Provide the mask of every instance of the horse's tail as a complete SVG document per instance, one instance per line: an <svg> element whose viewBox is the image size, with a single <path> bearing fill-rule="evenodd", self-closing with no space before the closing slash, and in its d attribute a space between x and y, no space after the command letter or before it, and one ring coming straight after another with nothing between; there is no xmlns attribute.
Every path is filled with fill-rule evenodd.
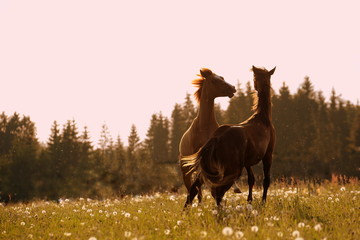
<svg viewBox="0 0 360 240"><path fill-rule="evenodd" d="M208 184L211 187L221 186L229 184L234 178L232 174L225 177L225 168L223 162L216 157L216 150L218 146L219 142L219 137L213 137L201 148L200 148L198 152L192 155L185 157L181 158L183 165L181 166L186 166L190 167L189 173L196 172L198 177L202 178L204 182Z"/></svg>

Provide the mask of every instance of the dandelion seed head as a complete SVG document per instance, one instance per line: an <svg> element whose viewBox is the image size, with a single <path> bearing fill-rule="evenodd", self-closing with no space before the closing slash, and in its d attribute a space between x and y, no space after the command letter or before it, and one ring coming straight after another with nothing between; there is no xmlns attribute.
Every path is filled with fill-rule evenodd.
<svg viewBox="0 0 360 240"><path fill-rule="evenodd" d="M115 216L118 214L115 210L112 214Z"/></svg>
<svg viewBox="0 0 360 240"><path fill-rule="evenodd" d="M131 216L131 214L130 213L126 213L123 215L127 218L130 218Z"/></svg>
<svg viewBox="0 0 360 240"><path fill-rule="evenodd" d="M246 209L249 211L251 211L253 208L251 204L247 204Z"/></svg>
<svg viewBox="0 0 360 240"><path fill-rule="evenodd" d="M273 227L274 225L274 223L270 222L269 222L266 224L270 227Z"/></svg>
<svg viewBox="0 0 360 240"><path fill-rule="evenodd" d="M300 237L300 232L297 230L296 230L292 232L292 236L295 237Z"/></svg>
<svg viewBox="0 0 360 240"><path fill-rule="evenodd" d="M219 212L215 209L216 210L212 210L212 214L215 215L219 214L217 213Z"/></svg>
<svg viewBox="0 0 360 240"><path fill-rule="evenodd" d="M241 239L244 235L245 234L241 231L237 231L235 232L235 236L237 239Z"/></svg>
<svg viewBox="0 0 360 240"><path fill-rule="evenodd" d="M230 227L224 227L222 231L222 234L225 236L231 236L233 233L233 229Z"/></svg>
<svg viewBox="0 0 360 240"><path fill-rule="evenodd" d="M251 229L252 232L258 232L259 229L258 226L254 225L256 226L252 226Z"/></svg>
<svg viewBox="0 0 360 240"><path fill-rule="evenodd" d="M64 236L69 237L73 234L69 232L66 232L65 231Z"/></svg>
<svg viewBox="0 0 360 240"><path fill-rule="evenodd" d="M46 214L46 210L42 210L42 214Z"/></svg>
<svg viewBox="0 0 360 240"><path fill-rule="evenodd" d="M340 191L345 191L346 189L344 186L340 188Z"/></svg>
<svg viewBox="0 0 360 240"><path fill-rule="evenodd" d="M183 223L181 220L178 220L177 223L178 227L179 226Z"/></svg>
<svg viewBox="0 0 360 240"><path fill-rule="evenodd" d="M165 235L169 235L170 233L170 229L165 229L164 232Z"/></svg>
<svg viewBox="0 0 360 240"><path fill-rule="evenodd" d="M245 208L244 207L240 205L238 205L234 208L237 210L241 210Z"/></svg>
<svg viewBox="0 0 360 240"><path fill-rule="evenodd" d="M20 224L21 226L25 226L25 222L21 222Z"/></svg>
<svg viewBox="0 0 360 240"><path fill-rule="evenodd" d="M314 230L317 231L323 230L322 229L322 228L320 224L317 224L314 226Z"/></svg>
<svg viewBox="0 0 360 240"><path fill-rule="evenodd" d="M305 223L301 222L299 224L298 222L298 227L301 228L305 227Z"/></svg>
<svg viewBox="0 0 360 240"><path fill-rule="evenodd" d="M130 231L125 231L124 234L125 238L130 238L132 234Z"/></svg>
<svg viewBox="0 0 360 240"><path fill-rule="evenodd" d="M207 236L207 232L205 231L201 231L200 233L200 237L203 238L205 238Z"/></svg>

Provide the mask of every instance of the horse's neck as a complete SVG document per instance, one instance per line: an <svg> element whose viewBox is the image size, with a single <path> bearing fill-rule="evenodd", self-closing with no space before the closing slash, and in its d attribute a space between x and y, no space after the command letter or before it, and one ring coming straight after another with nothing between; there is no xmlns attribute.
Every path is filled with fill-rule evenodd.
<svg viewBox="0 0 360 240"><path fill-rule="evenodd" d="M258 93L258 101L256 110L255 115L259 117L262 121L268 124L269 123L271 123L272 118L271 99L270 91L268 92Z"/></svg>
<svg viewBox="0 0 360 240"><path fill-rule="evenodd" d="M209 130L209 128L216 128L218 125L217 121L215 117L214 106L214 100L213 98L209 98L204 94L203 94L200 100L198 115L197 116L198 126L200 130Z"/></svg>

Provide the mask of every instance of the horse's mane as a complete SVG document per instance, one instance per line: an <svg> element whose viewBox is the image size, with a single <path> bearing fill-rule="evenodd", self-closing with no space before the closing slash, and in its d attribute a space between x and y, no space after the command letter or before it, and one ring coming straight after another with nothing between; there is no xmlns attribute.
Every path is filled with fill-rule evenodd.
<svg viewBox="0 0 360 240"><path fill-rule="evenodd" d="M203 76L209 76L213 74L211 70L206 68L202 68L201 71L202 74L198 74L199 78L200 76L201 78L193 80L192 83L194 85L197 87L198 87L198 89L194 94L195 98L198 103L200 103L202 89L204 81L206 78Z"/></svg>
<svg viewBox="0 0 360 240"><path fill-rule="evenodd" d="M194 94L194 96L197 102L200 103L202 89L205 78L201 77L201 78L193 80L192 83L194 85L199 88L197 90ZM199 76L201 76L200 74Z"/></svg>

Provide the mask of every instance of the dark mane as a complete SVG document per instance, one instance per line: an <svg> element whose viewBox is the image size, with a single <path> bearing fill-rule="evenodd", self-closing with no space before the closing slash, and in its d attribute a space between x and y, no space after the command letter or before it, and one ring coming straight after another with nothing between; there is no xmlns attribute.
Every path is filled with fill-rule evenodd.
<svg viewBox="0 0 360 240"><path fill-rule="evenodd" d="M202 89L205 78L200 75L197 75L201 77L200 79L196 79L192 81L192 84L196 86L197 88L198 86L198 90L194 93L194 96L197 102L200 103Z"/></svg>
<svg viewBox="0 0 360 240"><path fill-rule="evenodd" d="M271 98L273 91L271 87L271 86L266 85L263 83L261 83L263 78L267 76L268 72L265 68L257 68L257 70L261 70L255 76L256 80L261 84L265 85L266 87L263 92L258 92L254 90L251 95L252 95L253 102L252 109L254 113L251 117L243 122L244 123L245 123L254 118L257 116L266 121L271 120L271 110L270 112L271 104Z"/></svg>

